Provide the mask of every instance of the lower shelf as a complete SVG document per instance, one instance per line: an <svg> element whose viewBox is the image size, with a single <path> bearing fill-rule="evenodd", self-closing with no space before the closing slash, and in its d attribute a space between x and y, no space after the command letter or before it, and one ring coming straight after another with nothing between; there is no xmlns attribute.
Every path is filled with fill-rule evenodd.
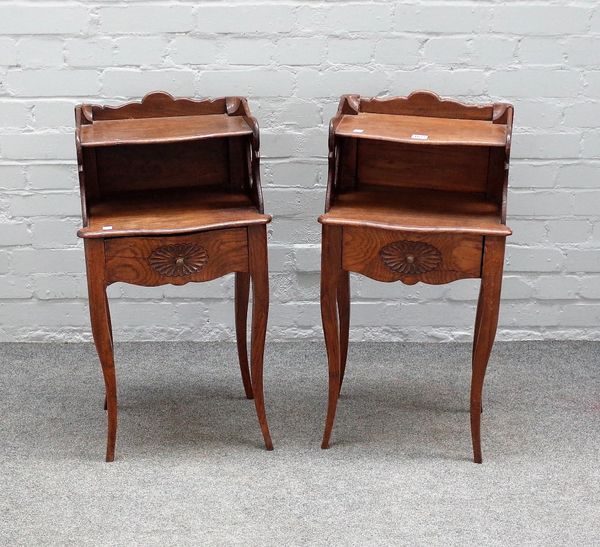
<svg viewBox="0 0 600 547"><path fill-rule="evenodd" d="M501 215L498 205L488 200L481 194L421 189L367 186L360 189L339 194L328 212L320 217L319 221L324 224L355 226L433 233L438 232L506 236L512 233L508 227L500 222Z"/></svg>
<svg viewBox="0 0 600 547"><path fill-rule="evenodd" d="M103 238L142 235L165 235L269 223L272 216L259 213L247 195L222 192L209 192L196 189L169 189L171 190L149 191L121 194L106 198L90 207L88 211L88 226L79 230L78 235L84 238Z"/></svg>

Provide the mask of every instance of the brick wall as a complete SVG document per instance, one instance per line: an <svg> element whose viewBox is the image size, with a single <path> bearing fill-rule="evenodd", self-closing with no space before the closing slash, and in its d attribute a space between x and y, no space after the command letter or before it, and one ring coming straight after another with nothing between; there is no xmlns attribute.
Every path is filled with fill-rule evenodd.
<svg viewBox="0 0 600 547"><path fill-rule="evenodd" d="M341 93L355 92L367 95L405 94L420 87L472 101L507 100L515 103L516 115L508 222L514 230L508 251L499 337L503 339L542 338L600 338L600 8L595 1L421 1L408 2L286 1L276 2L168 1L39 1L0 3L0 340L89 340L83 253L75 232L80 220L73 140L73 105L81 101L120 102L159 88L177 95L246 95L261 124L265 208L277 217L270 228L271 301L270 340L320 336L318 285L320 231L316 219L323 206L326 175L327 127ZM478 282L469 280L443 286L384 284L353 276L353 339L467 340L471 335ZM232 282L230 278L205 284L150 289L117 285L109 289L117 339L224 339L232 336Z"/></svg>

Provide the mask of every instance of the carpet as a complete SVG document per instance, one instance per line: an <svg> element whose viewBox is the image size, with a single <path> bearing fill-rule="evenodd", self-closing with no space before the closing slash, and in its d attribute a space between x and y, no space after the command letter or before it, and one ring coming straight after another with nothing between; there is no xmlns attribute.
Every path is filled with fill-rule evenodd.
<svg viewBox="0 0 600 547"><path fill-rule="evenodd" d="M471 462L468 403L471 347L466 344L351 343L346 377L329 451L320 449L326 407L327 377L324 345L312 342L268 343L265 360L266 405L275 451L265 452L252 401L245 400L234 345L219 343L122 343L116 345L119 398L119 427L115 463L104 463L105 421L101 372L92 344L1 344L0 349L0 544L5 545L143 546L232 545L256 546L341 545L600 545L600 344L591 342L524 342L495 344L486 379L482 425L483 465Z"/></svg>

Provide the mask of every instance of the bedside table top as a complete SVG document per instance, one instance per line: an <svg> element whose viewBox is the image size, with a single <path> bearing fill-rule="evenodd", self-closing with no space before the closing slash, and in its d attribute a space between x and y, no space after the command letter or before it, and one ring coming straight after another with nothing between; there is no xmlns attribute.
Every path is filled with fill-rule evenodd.
<svg viewBox="0 0 600 547"><path fill-rule="evenodd" d="M129 144L150 144L191 141L219 137L232 137L252 134L252 130L242 116L230 116L226 114L209 114L211 115L182 116L94 121L94 123L81 126L81 147L94 147L124 145Z"/></svg>
<svg viewBox="0 0 600 547"><path fill-rule="evenodd" d="M336 136L364 139L381 140L422 145L453 145L505 147L507 136L507 126L502 124L495 124L490 121L418 116L371 113L359 113L355 115L344 115L335 131Z"/></svg>

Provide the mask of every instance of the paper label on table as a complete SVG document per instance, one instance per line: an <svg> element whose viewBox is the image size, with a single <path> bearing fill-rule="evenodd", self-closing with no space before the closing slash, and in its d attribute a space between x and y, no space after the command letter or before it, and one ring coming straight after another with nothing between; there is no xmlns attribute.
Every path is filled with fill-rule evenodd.
<svg viewBox="0 0 600 547"><path fill-rule="evenodd" d="M112 230L113 226L112 228L112 225L108 225L110 226L104 226L103 225L102 230Z"/></svg>
<svg viewBox="0 0 600 547"><path fill-rule="evenodd" d="M418 140L428 140L428 135L422 134L412 134L411 137L411 139Z"/></svg>
<svg viewBox="0 0 600 547"><path fill-rule="evenodd" d="M359 133L357 134L364 133L364 129L355 129L354 128L353 133Z"/></svg>

